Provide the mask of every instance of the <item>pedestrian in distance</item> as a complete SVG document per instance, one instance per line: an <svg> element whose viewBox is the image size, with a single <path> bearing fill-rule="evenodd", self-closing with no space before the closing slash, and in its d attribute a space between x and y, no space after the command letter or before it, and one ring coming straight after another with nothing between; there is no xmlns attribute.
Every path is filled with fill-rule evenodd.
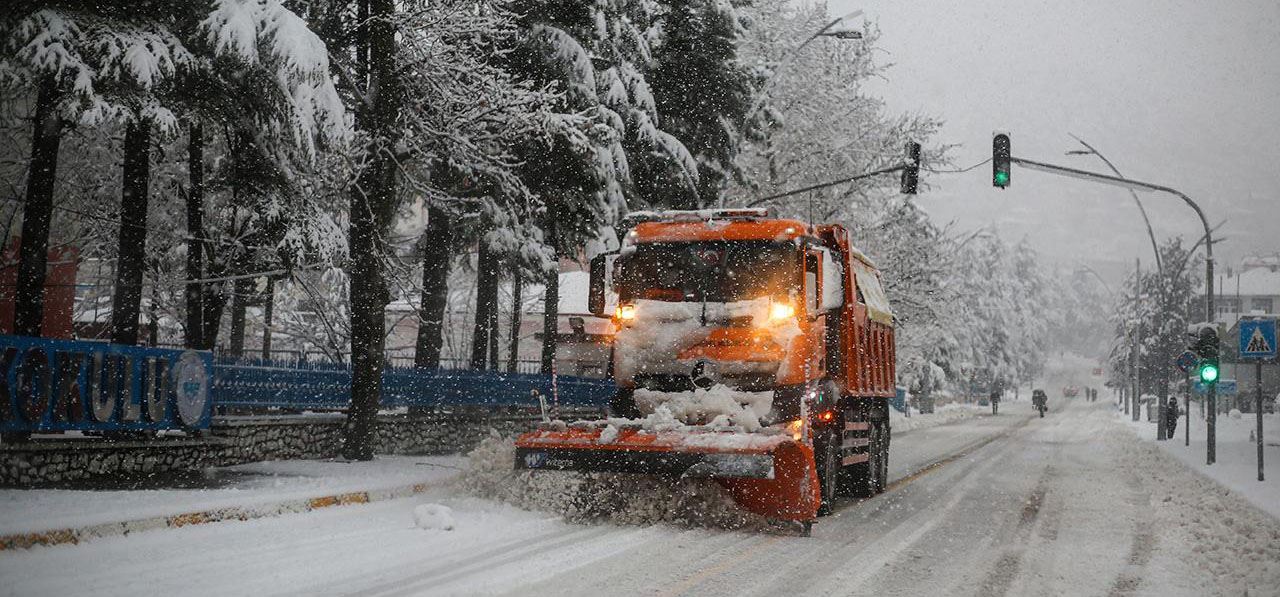
<svg viewBox="0 0 1280 597"><path fill-rule="evenodd" d="M1172 438L1176 430L1178 424L1179 410L1178 399L1174 396L1170 396L1168 399L1166 414L1166 437Z"/></svg>

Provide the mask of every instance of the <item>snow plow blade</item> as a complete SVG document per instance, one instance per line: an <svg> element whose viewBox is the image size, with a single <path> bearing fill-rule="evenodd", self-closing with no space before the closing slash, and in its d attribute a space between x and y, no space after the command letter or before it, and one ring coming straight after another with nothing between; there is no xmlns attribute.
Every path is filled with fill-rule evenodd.
<svg viewBox="0 0 1280 597"><path fill-rule="evenodd" d="M712 478L725 488L743 509L765 517L782 520L809 521L815 519L820 499L812 448L785 435L731 434L709 431L642 432L635 429L622 429L612 441L601 442L601 429L571 429L564 430L540 430L523 434L516 441L515 469L621 473Z"/></svg>

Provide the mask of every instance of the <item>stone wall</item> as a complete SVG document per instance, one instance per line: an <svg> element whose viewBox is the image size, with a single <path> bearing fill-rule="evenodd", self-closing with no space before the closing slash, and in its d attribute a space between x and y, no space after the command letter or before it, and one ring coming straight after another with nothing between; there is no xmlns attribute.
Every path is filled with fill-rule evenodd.
<svg viewBox="0 0 1280 597"><path fill-rule="evenodd" d="M265 460L318 459L338 457L345 417L339 414L274 416L237 416L216 418L208 433L197 437L177 437L129 440L80 437L72 438L44 437L21 443L0 446L0 487L31 487L108 477L117 482L179 471L194 471L213 466L225 466ZM493 430L504 436L534 429L541 417L529 414L500 414L486 411L460 414L380 415L374 449L379 454L438 454L470 451ZM579 413L593 418L601 413Z"/></svg>

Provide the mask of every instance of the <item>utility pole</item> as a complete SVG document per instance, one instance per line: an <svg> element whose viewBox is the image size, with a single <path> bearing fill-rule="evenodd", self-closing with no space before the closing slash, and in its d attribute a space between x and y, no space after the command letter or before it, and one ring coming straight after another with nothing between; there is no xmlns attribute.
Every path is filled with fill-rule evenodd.
<svg viewBox="0 0 1280 597"><path fill-rule="evenodd" d="M1135 258L1135 269L1134 310L1135 316L1134 339L1131 357L1132 364L1131 369L1133 390L1132 397L1131 421L1139 421L1139 412L1141 408L1141 396L1140 377L1142 334L1141 299L1141 272L1140 259Z"/></svg>

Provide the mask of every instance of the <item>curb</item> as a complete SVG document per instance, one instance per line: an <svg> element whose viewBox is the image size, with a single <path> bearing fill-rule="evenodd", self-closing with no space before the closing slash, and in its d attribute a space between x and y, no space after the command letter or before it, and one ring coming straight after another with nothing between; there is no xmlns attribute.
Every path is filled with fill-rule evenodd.
<svg viewBox="0 0 1280 597"><path fill-rule="evenodd" d="M312 511L324 508L378 502L409 497L426 492L433 484L420 483L386 489L334 494L249 507L230 507L138 519L121 522L106 523L71 529L63 529L6 535L0 535L0 552L39 546L49 546L80 543L91 539L127 535L145 531L168 528L174 528L228 521L244 521Z"/></svg>

